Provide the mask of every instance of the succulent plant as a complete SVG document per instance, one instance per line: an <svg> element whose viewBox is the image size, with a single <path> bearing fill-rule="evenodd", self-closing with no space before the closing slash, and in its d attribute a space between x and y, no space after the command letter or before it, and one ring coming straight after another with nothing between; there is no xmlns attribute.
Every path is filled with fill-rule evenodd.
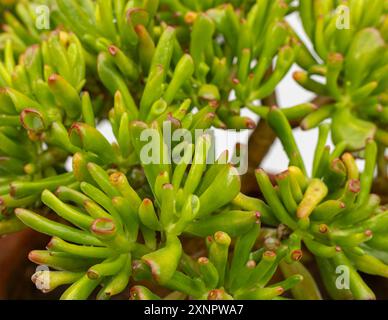
<svg viewBox="0 0 388 320"><path fill-rule="evenodd" d="M241 110L266 97L271 94L293 64L299 50L299 46L290 32L284 18L290 10L289 1L271 1L249 2L237 1L225 3L209 1L201 5L193 2L165 1L166 5L175 12L174 17L178 20L177 35L184 48L190 51L195 67L193 85L196 98L192 100L201 106L201 100L212 100L218 105L214 126L224 128L251 129L256 126L250 118L241 115ZM272 74L268 75L268 68L272 66L272 61L276 55L277 61ZM230 99L232 91L236 98ZM212 46L206 46L211 41Z"/></svg>
<svg viewBox="0 0 388 320"><path fill-rule="evenodd" d="M330 98L328 103L306 117L301 124L302 129L309 129L315 127L324 120L328 118L332 118L332 134L335 144L345 141L349 150L358 150L364 148L366 139L373 138L378 142L386 146L384 109L387 103L387 82L386 71L387 67L386 32L387 21L385 1L375 1L371 7L366 1L300 1L300 15L306 32L313 40L315 52L318 56L318 61L303 44L296 62L306 70L294 72L294 79L303 87L319 95L326 96ZM342 125L348 118L351 125ZM318 81L317 77L321 77L323 81Z"/></svg>
<svg viewBox="0 0 388 320"><path fill-rule="evenodd" d="M153 200L147 198L141 199L137 193L130 185L124 173L117 171L109 174L97 164L90 162L84 167L80 167L75 170L78 179L82 176L86 178L79 185L71 188L64 186L58 188L55 195L47 189L43 191L41 200L48 207L75 226L70 227L48 219L31 211L23 209L16 210L16 216L28 226L54 237L48 245L49 255L55 256L57 252L66 254L70 260L78 257L92 258L100 264L111 264L115 261L114 273L97 275L91 263L83 278L71 277L72 268L68 270L60 265L48 264L55 269L64 269L69 273L51 273L55 284L60 285L62 280L76 282L64 293L63 298L87 298L100 282L94 280L110 276L118 276L123 281L122 271L131 255L149 262L161 283L168 280L179 262L181 246L178 236L184 232L195 235L213 233L220 228L237 235L246 231L258 218L256 212L232 211L225 210L210 217L234 198L239 191L240 181L235 169L226 163L215 164L206 171L203 181L199 180L206 168L206 158L211 142L208 135L199 139L193 155L190 144L186 147L188 154L174 167L165 165L153 164L144 167L145 174L152 187ZM34 252L29 255L31 260L38 263L47 264L45 258L47 254L40 252ZM142 132L144 123L135 122L131 131L135 139L139 139L138 131ZM118 293L125 288L130 276L129 269L126 282L121 290L109 293L105 287L100 295L108 297ZM165 245L158 243L156 235L161 231L161 239L165 239ZM144 240L144 245L137 242L139 229ZM175 251L167 261L164 256L170 250ZM222 190L224 194L217 202L213 200ZM232 225L221 225L225 219L233 221ZM34 279L39 282L40 277L47 273L38 273ZM192 159L190 170L185 174L186 168Z"/></svg>
<svg viewBox="0 0 388 320"><path fill-rule="evenodd" d="M1 1L1 7L2 15L1 19L4 24L4 31L1 35L0 40L0 50L4 50L7 45L7 41L11 43L14 50L17 55L22 54L27 48L29 46L40 43L43 39L45 34L49 28L49 18L46 14L46 10L42 10L43 6L47 5L47 1L43 0L33 2L25 0L17 1L9 0ZM40 20L38 15L42 15Z"/></svg>
<svg viewBox="0 0 388 320"><path fill-rule="evenodd" d="M388 145L386 111L388 107L387 48L388 4L387 0L298 0L205 0L201 1L185 0L40 0L0 1L0 13L3 30L0 34L0 235L4 236L28 228L52 237L45 250L32 250L28 258L39 266L32 278L38 289L46 293L65 286L61 299L107 299L128 296L133 300L176 299L224 300L265 299L375 299L374 288L365 281L364 274L388 278L388 249L386 196L388 188L386 149ZM288 170L275 175L260 168L255 173L259 188L252 194L243 194L239 166L244 149L239 144L231 155L226 151L216 156L217 135L211 129L255 129L249 153L261 153L257 138L267 143L279 138L289 159ZM303 70L293 74L297 83L317 96L315 100L284 108L277 107L276 89L295 63ZM307 170L292 131L292 127L318 128L319 134L311 174ZM289 14L298 13L311 45L303 40L289 22ZM113 140L106 137L100 127L101 122L113 132ZM347 272L349 284L339 282L339 271ZM261 117L257 128L248 111ZM335 146L333 150L326 146L330 134ZM37 25L40 19L47 24L41 28Z"/></svg>
<svg viewBox="0 0 388 320"><path fill-rule="evenodd" d="M77 148L70 143L66 129L72 122L81 118L82 113L93 113L91 102L86 93L82 100L79 94L84 84L85 68L83 61L82 49L78 40L74 35L61 32L53 33L39 45L35 45L26 50L20 57L18 65L15 63L12 44L7 42L1 76L1 116L0 120L1 132L1 168L2 174L0 204L2 214L8 214L10 209L22 206L34 205L40 197L40 192L47 188L53 189L62 184L70 184L75 181L72 174L65 171L64 164L69 154L76 152ZM7 232L8 228L2 229L1 233ZM2 222L8 225L10 221Z"/></svg>
<svg viewBox="0 0 388 320"><path fill-rule="evenodd" d="M217 232L212 236L207 237L206 242L209 253L208 257L199 257L196 261L187 255L182 260L181 271L176 271L165 286L175 291L170 295L182 298L188 297L197 299L218 300L267 300L279 298L287 290L294 287L303 280L303 276L298 274L290 276L284 281L266 286L278 268L276 267L286 254L287 247L280 248L275 251L264 250L263 248L250 252L260 234L260 224L255 224L243 235L237 238L233 255L228 254L232 239L225 232ZM154 294L146 287L138 285L131 288L131 300L157 300L161 298ZM144 261L134 261L134 278L139 281L149 278L151 272L147 269L147 265L152 264L147 259Z"/></svg>
<svg viewBox="0 0 388 320"><path fill-rule="evenodd" d="M48 219L33 212L23 209L16 210L16 215L27 225L43 233L53 236L47 247L47 251L32 251L29 256L30 261L48 266L58 271L38 272L33 278L39 288L46 292L53 290L59 285L72 284L62 295L62 299L86 299L96 287L105 283L99 294L99 298L108 298L121 292L127 286L131 273L131 257L140 257L150 249L137 242L139 226L136 203L131 201L141 201L136 192L129 184L124 174L113 173L110 178L102 168L92 163L88 163L89 172L99 182L94 182L98 187L83 181L79 186L79 192L75 188L59 187L54 194L46 189L42 194L42 201L61 217L74 225L70 226ZM43 283L42 277L47 277Z"/></svg>
<svg viewBox="0 0 388 320"><path fill-rule="evenodd" d="M129 2L126 7L115 7L111 1L105 3L99 2L83 7L74 1L56 1L66 25L78 24L88 18L96 25L85 22L78 36L92 54L98 54L98 67L100 78L113 95L119 88L129 108L134 101L142 99L136 96L139 76L146 78L150 85L164 82L171 63L175 68L170 84L163 96L168 105L173 101L174 89L182 89L184 97L191 99L197 108L211 110L214 114L213 125L220 128L251 129L255 127L254 121L248 117L242 116L240 110L272 93L277 85L288 71L295 60L299 46L283 19L290 9L287 3L281 0L273 3L250 4L244 14L232 5L216 3L209 6L205 13L195 13L185 9L176 1L164 3L174 9L177 16L188 16L181 21L170 21L162 12L155 14L155 2ZM267 77L266 72L275 56L279 57L272 76ZM120 17L116 26L110 24L111 16ZM122 33L123 24L129 25L132 32ZM228 100L233 90L238 97L232 102ZM144 120L144 109L140 102L140 119ZM246 34L237 42L233 39L239 33ZM97 16L103 6L107 16ZM164 72L158 66L158 71L149 69L159 64L163 66ZM153 20L161 21L161 27L155 28ZM167 56L160 56L160 49L165 47ZM213 46L206 48L203 44L210 40ZM166 30L165 22L174 25L174 31L170 26ZM130 83L131 92L125 87L125 82ZM267 41L272 38L279 39L275 42ZM133 63L138 56L140 64ZM309 106L304 114L313 109ZM238 21L245 22L239 26ZM225 39L219 43L220 38ZM186 50L188 54L183 55ZM208 109L210 103L212 108Z"/></svg>
<svg viewBox="0 0 388 320"><path fill-rule="evenodd" d="M306 173L305 166L285 116L279 109L272 109L268 115L268 121L279 137L290 160L290 167L285 171L275 176L276 186L273 186L269 177L261 168L255 172L260 189L274 219L287 227L283 241L293 248L290 252L290 258L300 253L302 243L315 256L321 269L321 273L330 294L334 298L374 299L374 295L356 271L387 277L388 265L381 251L384 247L382 240L384 236L387 217L386 209L380 206L380 197L370 193L377 154L377 146L373 140L367 141L364 153L365 165L364 171L360 174L352 153L343 153L346 144L339 144L332 153L325 145L330 127L321 124L319 140L315 153L313 171L311 178ZM348 267L350 274L350 290L337 290L333 282L333 275L338 266ZM240 206L246 208L249 202L244 200Z"/></svg>

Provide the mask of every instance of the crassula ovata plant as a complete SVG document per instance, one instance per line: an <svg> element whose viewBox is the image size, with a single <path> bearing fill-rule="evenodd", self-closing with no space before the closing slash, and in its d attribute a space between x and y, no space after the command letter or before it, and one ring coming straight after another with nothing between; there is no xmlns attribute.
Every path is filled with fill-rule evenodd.
<svg viewBox="0 0 388 320"><path fill-rule="evenodd" d="M347 299L366 300L380 298L366 273L381 280L388 277L388 177L386 151L388 144L388 0L82 0L38 0L0 1L0 20L3 27L0 36L0 235L6 238L16 236L29 228L49 237L47 245L34 249L25 258L39 266L31 277L38 290L65 299L119 299L146 300L177 299L216 300ZM293 81L317 97L313 100L282 108L278 106L276 89L294 66ZM315 129L319 132L310 173L292 128ZM279 139L290 162L283 172L270 172L260 165L275 139ZM215 152L220 136L214 128L225 131L252 130L248 147L238 143L232 151ZM289 21L290 15L298 16L306 36L302 36ZM114 139L108 139L101 129L100 123L108 125ZM6 249L0 239L0 251Z"/></svg>

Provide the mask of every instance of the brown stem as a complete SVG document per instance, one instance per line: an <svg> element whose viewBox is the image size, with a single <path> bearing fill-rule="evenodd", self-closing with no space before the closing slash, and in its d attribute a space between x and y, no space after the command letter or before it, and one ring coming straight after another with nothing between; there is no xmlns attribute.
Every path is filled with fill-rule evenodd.
<svg viewBox="0 0 388 320"><path fill-rule="evenodd" d="M311 103L315 104L318 108L324 105L330 104L334 102L334 100L332 98L324 96L318 96L312 100Z"/></svg>
<svg viewBox="0 0 388 320"><path fill-rule="evenodd" d="M248 195L252 195L257 193L258 189L256 180L254 172L262 162L265 157L269 151L272 145L276 138L274 131L269 127L266 121L260 120L256 128L252 134L249 139L248 148L248 172L242 176L242 192Z"/></svg>
<svg viewBox="0 0 388 320"><path fill-rule="evenodd" d="M375 194L379 195L381 199L381 204L384 205L388 204L388 178L384 177L380 177L376 178L373 184L372 191Z"/></svg>
<svg viewBox="0 0 388 320"><path fill-rule="evenodd" d="M256 180L254 172L261 163L269 151L274 142L276 138L276 134L274 132L269 126L265 120L261 119L249 139L248 146L248 172L242 176L242 192L249 195L257 194L258 189ZM274 93L267 98L263 100L263 104L269 106L277 105L277 100L276 93Z"/></svg>

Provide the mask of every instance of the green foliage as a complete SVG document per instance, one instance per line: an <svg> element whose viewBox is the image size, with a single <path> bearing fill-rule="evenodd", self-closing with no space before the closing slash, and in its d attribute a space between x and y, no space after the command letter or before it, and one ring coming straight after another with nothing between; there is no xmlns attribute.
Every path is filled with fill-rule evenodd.
<svg viewBox="0 0 388 320"><path fill-rule="evenodd" d="M387 1L255 0L130 0L63 0L0 1L3 29L0 35L0 235L6 235L29 227L52 237L46 250L34 250L29 255L29 260L50 269L34 273L32 280L44 293L67 285L61 299L107 299L127 291L134 300L163 299L323 299L317 283L322 283L332 299L374 299L375 295L359 272L388 278L387 213L382 196L374 182L386 189L388 178L385 151L388 144L387 118L388 98ZM212 160L214 142L209 132L197 134L196 129L255 129L256 123L245 114L249 109L270 126L282 144L290 162L287 170L274 176L259 168L256 172L260 195L243 195L239 176L226 151ZM282 109L263 103L273 100L277 87L295 63L303 69L294 73L295 81L318 97L313 101ZM307 173L305 164L292 133L292 125L305 129L320 128L311 175ZM304 43L288 23L289 14L298 14L313 47ZM336 284L338 266L346 267L351 287L340 290ZM146 137L157 146L157 161L145 161L144 153L151 144L144 136L150 130L157 134ZM106 119L116 140L112 144L97 128ZM36 22L49 9L50 30L36 28ZM311 273L305 262L313 256L321 275ZM331 151L326 145L330 133L336 147ZM168 135L181 134L186 134L170 144ZM360 170L356 159L363 159L366 165ZM284 278L273 284L272 279L278 274ZM188 245L196 240L195 253ZM64 165L71 159L71 170ZM164 131L168 123L171 133ZM240 153L237 147L233 159Z"/></svg>
<svg viewBox="0 0 388 320"><path fill-rule="evenodd" d="M301 242L318 258L326 260L322 268L327 268L331 263L332 271L323 271L321 276L332 276L333 266L346 266L351 270L350 281L350 295L356 299L374 299L374 294L362 280L357 270L374 275L387 276L388 267L380 252L385 250L382 245L377 250L372 239L380 238L384 235L387 221L387 211L380 207L380 197L370 193L374 173L377 154L377 147L375 142L371 140L367 141L364 153L365 163L364 171L360 174L353 156L349 153L343 153L345 144L339 144L331 154L329 148L322 148L327 138L328 126L321 125L319 139L322 144L317 147L314 160L314 171L311 179L303 172L304 168L298 156L299 151L293 138L289 133L291 129L285 117L279 109L273 109L268 116L268 120L281 140L286 151L289 156L291 165L288 170L275 177L277 189L273 187L267 174L261 169L257 170L256 175L260 189L274 216L278 221L289 228L289 236L285 242L297 252L301 251ZM328 289L333 298L341 296L342 290L332 288ZM291 251L291 260L295 251Z"/></svg>

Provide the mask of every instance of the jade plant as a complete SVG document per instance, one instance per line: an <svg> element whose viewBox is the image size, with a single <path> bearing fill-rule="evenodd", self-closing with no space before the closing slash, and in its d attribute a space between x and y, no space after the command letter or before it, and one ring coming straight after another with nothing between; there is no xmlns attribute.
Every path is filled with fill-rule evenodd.
<svg viewBox="0 0 388 320"><path fill-rule="evenodd" d="M231 300L235 299L254 300L265 300L279 298L287 290L294 287L303 280L303 275L295 274L283 281L266 286L275 273L279 263L287 253L288 247L279 248L275 251L261 249L250 252L260 232L260 224L253 225L243 236L237 237L232 257L228 254L231 243L231 239L227 233L217 232L212 236L206 237L206 243L209 253L209 257L199 257L196 261L188 256L182 258L181 271L176 271L165 286L173 290L172 297L183 299L188 296L192 298L212 300ZM131 288L131 300L154 300L160 298L145 287L137 285ZM152 274L147 267L149 263L146 258L145 262L137 260L134 264L134 277L138 280L147 279Z"/></svg>
<svg viewBox="0 0 388 320"><path fill-rule="evenodd" d="M365 147L365 140L372 137L385 146L385 116L387 85L387 53L386 46L387 10L385 1L375 1L372 6L363 1L350 1L349 7L343 7L344 2L338 1L337 8L334 0L324 4L318 1L312 4L308 1L300 1L301 16L305 30L314 40L314 47L322 63L318 62L305 47L305 53L300 57L299 64L307 71L299 71L294 74L294 79L304 87L317 93L330 98L327 104L304 119L301 125L304 129L312 128L328 117L332 119L332 133L335 144L344 141L348 144L349 150L357 150ZM313 75L325 78L324 84L314 79ZM350 119L351 125L343 126L344 119ZM338 21L339 15L343 15L343 21ZM334 14L328 15L334 8ZM340 29L336 28L340 24Z"/></svg>
<svg viewBox="0 0 388 320"><path fill-rule="evenodd" d="M45 9L42 5L48 4L45 0L32 2L23 0L21 1L9 0L5 0L0 2L2 15L0 22L5 23L3 32L0 38L0 47L3 49L8 41L10 41L16 54L22 54L30 45L37 44L44 38L42 36L49 27L48 24L49 20L42 16L42 19L38 20L39 16ZM36 28L37 25L41 26L43 28Z"/></svg>
<svg viewBox="0 0 388 320"><path fill-rule="evenodd" d="M373 140L368 140L364 151L365 165L364 171L360 174L354 157L349 153L343 153L343 146L339 145L331 154L329 148L325 147L329 126L323 124L320 128L319 142L315 152L313 171L311 178L306 173L304 164L292 135L291 128L282 112L278 109L272 109L268 116L268 121L281 140L290 160L290 167L285 171L275 176L276 186L272 185L270 179L263 169L256 170L256 177L261 191L266 202L269 206L274 218L286 227L284 238L285 243L296 250L300 250L302 242L316 258L328 290L332 297L342 299L348 298L365 299L373 299L374 295L356 271L387 277L388 270L379 239L384 235L388 216L385 208L380 206L380 198L374 194L370 194L377 154L377 146ZM329 282L333 271L329 269L335 266L343 265L348 267L351 273L349 290L339 290Z"/></svg>
<svg viewBox="0 0 388 320"><path fill-rule="evenodd" d="M34 45L28 48L19 58L19 63L15 62L12 42L7 42L4 52L4 61L1 65L2 71L1 105L2 145L1 149L2 153L3 172L1 186L1 209L3 214L9 213L10 209L20 206L34 205L40 196L40 192L46 188L55 188L63 184L70 184L75 181L73 174L66 172L64 164L68 156L77 151L76 147L70 143L67 133L67 128L83 114L88 118L87 114L93 113L91 101L88 94L84 93L81 99L80 92L85 82L85 66L83 58L82 48L78 40L74 35L63 32L55 32L39 45Z"/></svg>
<svg viewBox="0 0 388 320"><path fill-rule="evenodd" d="M2 31L0 35L0 236L13 238L27 227L51 238L44 250L44 244L29 253L28 259L38 266L30 276L37 288L49 296L60 294L61 299L117 299L148 300L171 299L223 300L308 299L377 299L378 286L365 273L383 282L388 276L387 158L388 58L387 42L388 6L387 0L298 0L208 0L204 1L184 0L24 0L20 1L0 1ZM295 65L299 69L292 75L296 83L316 96L314 100L282 108L277 105L277 87ZM249 152L249 167L254 159L263 159L275 137L279 139L289 160L284 172L271 172L266 168L243 172L245 157ZM302 156L292 128L315 129L319 132L311 173ZM247 150L241 143L217 155L215 146L219 138L212 128L237 132L246 129L254 130ZM290 14L299 17L308 39L302 38L289 21ZM254 190L245 191L244 180L248 177L258 180ZM105 124L113 134L113 141L107 138L100 124ZM259 160L253 166L262 167Z"/></svg>

